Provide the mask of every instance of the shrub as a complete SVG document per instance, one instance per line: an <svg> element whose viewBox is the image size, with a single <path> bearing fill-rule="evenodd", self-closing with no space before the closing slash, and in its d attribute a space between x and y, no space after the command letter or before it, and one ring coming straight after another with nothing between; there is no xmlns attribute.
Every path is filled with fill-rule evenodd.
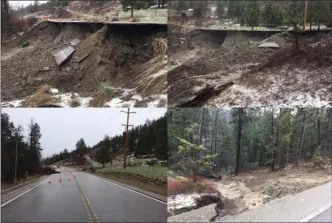
<svg viewBox="0 0 332 223"><path fill-rule="evenodd" d="M152 166L156 164L157 164L157 160L153 159L154 160L150 160L146 161L146 163L147 165Z"/></svg>
<svg viewBox="0 0 332 223"><path fill-rule="evenodd" d="M96 169L95 168L91 166L89 169L91 172L96 172Z"/></svg>
<svg viewBox="0 0 332 223"><path fill-rule="evenodd" d="M28 45L30 44L29 41L25 40L24 40L21 42L21 46L24 47L30 46Z"/></svg>
<svg viewBox="0 0 332 223"><path fill-rule="evenodd" d="M191 181L193 180L183 177L178 176L174 179L168 179L168 194L171 195L182 194L186 194L194 192L201 193L213 193L217 192L217 190L214 184L205 180L201 177L199 176L195 179L198 180L194 183Z"/></svg>
<svg viewBox="0 0 332 223"><path fill-rule="evenodd" d="M320 166L322 163L322 157L320 155L316 154L315 154L313 158L314 167L315 166Z"/></svg>
<svg viewBox="0 0 332 223"><path fill-rule="evenodd" d="M194 191L200 193L212 193L217 192L217 190L214 184L203 180L194 184Z"/></svg>
<svg viewBox="0 0 332 223"><path fill-rule="evenodd" d="M188 193L192 192L193 187L192 186L192 182L188 181L181 181L174 179L168 179L167 185L168 189L168 194L170 195L174 195L184 193Z"/></svg>

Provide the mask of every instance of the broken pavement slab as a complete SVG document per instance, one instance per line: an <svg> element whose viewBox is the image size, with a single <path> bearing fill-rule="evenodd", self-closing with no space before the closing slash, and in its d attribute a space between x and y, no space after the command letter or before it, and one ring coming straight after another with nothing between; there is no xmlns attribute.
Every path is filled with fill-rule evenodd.
<svg viewBox="0 0 332 223"><path fill-rule="evenodd" d="M262 43L257 47L262 48L279 48L279 45L277 43L273 42L264 42Z"/></svg>
<svg viewBox="0 0 332 223"><path fill-rule="evenodd" d="M56 60L57 65L59 66L69 58L67 57L70 57L75 51L75 50L72 46L68 46L70 47L67 47L55 54L54 55L54 56Z"/></svg>
<svg viewBox="0 0 332 223"><path fill-rule="evenodd" d="M80 43L82 41L80 39L76 38L74 39L70 42L71 47L72 46L73 47Z"/></svg>

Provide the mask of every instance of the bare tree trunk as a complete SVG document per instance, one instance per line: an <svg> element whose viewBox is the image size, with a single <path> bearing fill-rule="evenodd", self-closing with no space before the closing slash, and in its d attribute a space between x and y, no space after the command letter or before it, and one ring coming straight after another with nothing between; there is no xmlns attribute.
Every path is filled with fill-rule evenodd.
<svg viewBox="0 0 332 223"><path fill-rule="evenodd" d="M325 148L324 146L323 156L325 160L326 157L326 151L328 146L330 153L332 150L332 142L331 138L332 128L332 109L330 108L327 110L328 116L327 128L326 131L327 135L326 139L327 137L327 142Z"/></svg>
<svg viewBox="0 0 332 223"><path fill-rule="evenodd" d="M205 108L202 108L202 116L200 126L200 134L199 143L201 146L202 142L203 128L204 116L205 112Z"/></svg>
<svg viewBox="0 0 332 223"><path fill-rule="evenodd" d="M296 163L297 168L298 166L298 164L301 158L303 143L303 141L305 133L306 127L306 119L307 119L305 111L303 109L303 114L302 127L301 134L299 142L298 153L298 157Z"/></svg>
<svg viewBox="0 0 332 223"><path fill-rule="evenodd" d="M213 140L215 140L214 143L216 140L216 129L218 117L217 112L218 114L218 108L215 114L214 124L213 127L211 137L210 150L211 154L213 150ZM216 152L216 147L215 149L215 154ZM216 144L215 142L214 145Z"/></svg>
<svg viewBox="0 0 332 223"><path fill-rule="evenodd" d="M320 118L319 114L320 116L319 110L321 109L317 108L317 148L320 149L320 144L321 146L320 139ZM315 152L314 147L311 152L311 156L312 158Z"/></svg>
<svg viewBox="0 0 332 223"><path fill-rule="evenodd" d="M237 144L236 161L236 165L235 174L237 175L239 171L240 154L241 146L242 129L243 115L243 107L239 108L237 109L239 109L238 114L238 123L237 140Z"/></svg>
<svg viewBox="0 0 332 223"><path fill-rule="evenodd" d="M134 14L134 4L132 4L131 7L131 18L133 18Z"/></svg>
<svg viewBox="0 0 332 223"><path fill-rule="evenodd" d="M279 129L280 123L281 111L279 114L279 117L277 125L276 138L275 145L273 151L273 159L271 167L272 172L273 171L275 171L275 167L277 151L279 140Z"/></svg>
<svg viewBox="0 0 332 223"><path fill-rule="evenodd" d="M214 150L215 148L215 155L217 153L216 149L217 151L217 137L218 133L217 135L218 130L217 132L218 122L218 116L219 118L218 113L219 109L217 108L215 121L216 123L215 128L216 126L215 131L215 137L214 135L215 142L214 140L215 143L214 148L215 146Z"/></svg>

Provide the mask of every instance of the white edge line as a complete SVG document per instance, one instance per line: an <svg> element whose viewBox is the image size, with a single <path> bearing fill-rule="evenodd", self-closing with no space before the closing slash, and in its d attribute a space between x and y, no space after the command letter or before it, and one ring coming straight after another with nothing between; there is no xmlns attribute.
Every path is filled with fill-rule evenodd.
<svg viewBox="0 0 332 223"><path fill-rule="evenodd" d="M139 194L143 196L151 199L161 203L167 205L167 202L166 202L159 200L147 195L137 191L131 189L123 186L119 184L112 181L106 179L102 177L98 176L88 173L86 174L88 174L98 178L103 179L103 180L116 185L128 190L129 190L135 193Z"/></svg>
<svg viewBox="0 0 332 223"><path fill-rule="evenodd" d="M316 211L301 219L299 222L307 222L314 218L320 214L325 211L329 208L330 208L332 204L331 202L329 203Z"/></svg>
<svg viewBox="0 0 332 223"><path fill-rule="evenodd" d="M30 191L34 189L43 183L47 181L48 178L46 179L40 183L33 187L21 194L15 197L1 205L1 208L5 206L15 200L22 196Z"/></svg>

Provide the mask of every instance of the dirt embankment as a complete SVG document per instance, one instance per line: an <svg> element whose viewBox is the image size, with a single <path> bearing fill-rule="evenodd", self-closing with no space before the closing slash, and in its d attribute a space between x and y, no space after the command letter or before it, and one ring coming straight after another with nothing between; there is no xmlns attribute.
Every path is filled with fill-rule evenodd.
<svg viewBox="0 0 332 223"><path fill-rule="evenodd" d="M43 23L17 40L2 45L2 100L6 101L23 98L32 94L37 90L39 86L46 84L58 89L62 92L75 92L85 97L94 95L100 89L102 85L112 86L113 88L124 87L136 88L139 84L132 81L139 73L133 72L133 69L145 64L165 52L156 52L156 42L161 39L166 39L167 26L149 25L120 25L82 24L64 23L59 24L53 23ZM76 38L81 39L80 43L74 47L76 51L63 65L57 66L53 54L58 52L68 46L70 42ZM156 90L151 93L161 94L166 88L164 81L161 77L155 84L159 86L158 92ZM149 95L150 91L141 86L138 90L138 94ZM22 41L29 41L29 46L22 48L20 45ZM160 65L157 70L153 70L153 74L157 73L165 67ZM160 57L159 64L164 64L163 57ZM146 75L153 75L150 72Z"/></svg>
<svg viewBox="0 0 332 223"><path fill-rule="evenodd" d="M275 32L204 30L182 30L177 27L176 32L171 33L169 55L169 63L173 69L168 73L169 94L168 101L170 106L185 106L189 104L204 106L259 106L275 104L295 105L306 104L319 106L330 100L331 95L327 93L331 87L331 82L328 77L331 72L332 53L331 49L332 43L331 34L324 32L315 32L300 34L298 38L299 48L294 50L295 37L291 34L283 36ZM280 48L264 48L258 47L263 41L275 42ZM218 89L229 82L225 88ZM303 98L298 96L307 95Z"/></svg>
<svg viewBox="0 0 332 223"><path fill-rule="evenodd" d="M323 167L315 167L312 162L300 163L299 168L294 167L294 164L289 164L286 169L273 172L269 169L263 168L243 173L241 173L237 176L224 175L223 180L206 180L214 185L216 192L208 194L199 194L195 193L187 194L181 194L174 196L170 196L168 202L169 221L182 221L187 220L192 222L214 220L226 215L235 215L247 210L254 209L272 200L291 194L299 193L310 188L324 184L332 180L331 159L328 159ZM203 215L205 219L201 219ZM217 196L220 198L215 198Z"/></svg>

